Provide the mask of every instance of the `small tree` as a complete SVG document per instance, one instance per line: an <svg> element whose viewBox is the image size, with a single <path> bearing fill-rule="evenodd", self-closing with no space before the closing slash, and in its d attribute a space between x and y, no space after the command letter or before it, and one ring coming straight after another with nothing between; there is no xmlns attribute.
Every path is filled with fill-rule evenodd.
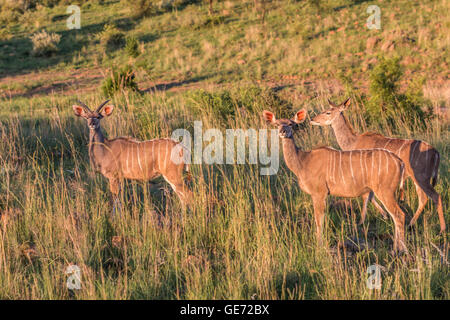
<svg viewBox="0 0 450 320"><path fill-rule="evenodd" d="M104 95L108 97L112 96L115 92L120 91L125 89L129 89L133 91L139 91L137 84L135 80L135 74L131 67L127 65L123 68L119 70L112 68L110 76L105 78L101 88Z"/></svg>
<svg viewBox="0 0 450 320"><path fill-rule="evenodd" d="M422 123L431 115L422 110L422 107L426 106L427 102L423 97L420 86L413 86L405 93L400 93L399 83L403 73L402 69L399 62L399 58L384 59L382 56L379 63L371 72L369 76L370 82L369 91L370 99L367 108L371 121L378 121L382 118L391 124L396 120L400 118L411 124Z"/></svg>
<svg viewBox="0 0 450 320"><path fill-rule="evenodd" d="M36 33L31 36L31 40L33 45L32 54L35 56L47 56L52 54L58 51L57 45L59 44L61 36L55 33L48 33L44 30Z"/></svg>

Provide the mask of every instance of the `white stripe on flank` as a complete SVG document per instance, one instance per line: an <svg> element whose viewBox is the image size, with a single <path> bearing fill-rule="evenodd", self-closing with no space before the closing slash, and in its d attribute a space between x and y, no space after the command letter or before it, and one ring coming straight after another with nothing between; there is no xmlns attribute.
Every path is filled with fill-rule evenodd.
<svg viewBox="0 0 450 320"><path fill-rule="evenodd" d="M400 158L401 156L401 151L405 145L406 145L408 141L404 141L404 143L402 145L396 153Z"/></svg>
<svg viewBox="0 0 450 320"><path fill-rule="evenodd" d="M325 179L327 179L325 180L331 179L330 176L330 158L331 154L328 154L327 162L326 175Z"/></svg>
<svg viewBox="0 0 450 320"><path fill-rule="evenodd" d="M367 161L367 153L365 153L364 159L364 163L366 175L365 179L367 185L367 181L369 180L369 177L367 165L366 159Z"/></svg>
<svg viewBox="0 0 450 320"><path fill-rule="evenodd" d="M389 154L388 153L384 154L386 155L386 170L387 174L389 170L389 156L388 158Z"/></svg>
<svg viewBox="0 0 450 320"><path fill-rule="evenodd" d="M381 161L381 151L379 151L379 160L378 175L378 184L380 181L380 177Z"/></svg>
<svg viewBox="0 0 450 320"><path fill-rule="evenodd" d="M339 151L339 165L342 177L342 180L345 186L346 184L343 171L342 168L342 163L341 159L342 157L342 153L343 152Z"/></svg>
<svg viewBox="0 0 450 320"><path fill-rule="evenodd" d="M135 166L134 160L135 162L133 150L133 144L131 147L131 157L132 155L131 162L131 170L134 171L133 168L134 170Z"/></svg>
<svg viewBox="0 0 450 320"><path fill-rule="evenodd" d="M335 163L334 165L335 160L334 159L334 152L331 152L331 156L333 157L331 160L332 164L333 162L333 166L332 168L330 164L330 166L331 176L330 174L331 177L332 182L333 180L333 184L336 184L336 179L334 177L334 171Z"/></svg>
<svg viewBox="0 0 450 320"><path fill-rule="evenodd" d="M364 184L366 183L365 180L366 181L364 169L362 161L362 152L360 149L359 153L360 157L360 165L361 169L362 177L364 180Z"/></svg>
<svg viewBox="0 0 450 320"><path fill-rule="evenodd" d="M158 145L158 150L157 154L158 160L157 158L158 166L158 170L161 174L160 162L161 160L160 156L161 152L160 143Z"/></svg>
<svg viewBox="0 0 450 320"><path fill-rule="evenodd" d="M142 173L143 172L141 163L140 158L139 149L139 145L136 145L137 149L137 154L138 164L140 169L141 175Z"/></svg>
<svg viewBox="0 0 450 320"><path fill-rule="evenodd" d="M336 183L336 152L333 152L333 181L335 185Z"/></svg>
<svg viewBox="0 0 450 320"><path fill-rule="evenodd" d="M387 145L393 140L390 138L386 138L389 139L385 145L383 149L386 149Z"/></svg>
<svg viewBox="0 0 450 320"><path fill-rule="evenodd" d="M129 148L127 148L127 153L126 168L126 173L128 173L129 169Z"/></svg>
<svg viewBox="0 0 450 320"><path fill-rule="evenodd" d="M168 161L169 159L170 161L170 155L167 153L169 153L168 150L169 144L170 143L166 142L166 149L164 162L165 166L165 170L167 169Z"/></svg>
<svg viewBox="0 0 450 320"><path fill-rule="evenodd" d="M371 178L373 179L374 162L375 153L373 151L371 154L372 161L371 164L372 165L371 172Z"/></svg>
<svg viewBox="0 0 450 320"><path fill-rule="evenodd" d="M353 183L355 179L352 166L352 155L353 151L350 151L350 169L352 177L352 178Z"/></svg>

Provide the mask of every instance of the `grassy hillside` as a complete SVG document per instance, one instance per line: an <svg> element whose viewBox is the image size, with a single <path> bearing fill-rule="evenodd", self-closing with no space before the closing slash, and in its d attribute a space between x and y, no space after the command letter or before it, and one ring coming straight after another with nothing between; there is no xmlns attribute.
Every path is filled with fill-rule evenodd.
<svg viewBox="0 0 450 320"><path fill-rule="evenodd" d="M205 1L175 1L172 7L157 7L150 16L139 17L127 1L81 1L81 30L66 29L66 3L23 10L0 1L0 213L0 298L5 299L450 299L448 232L440 236L436 209L430 202L416 227L406 233L410 257L392 255L393 221L384 221L371 204L365 225L357 226L362 205L360 198L345 203L339 198L329 197L325 231L328 249L315 246L313 208L310 196L299 189L294 175L286 168L280 151L280 171L274 176L260 176L258 165L192 165L194 204L192 210L183 212L175 194L161 178L153 184L129 182L123 186L121 212L113 219L106 179L91 170L87 151L88 131L85 122L74 117L71 106L77 98L92 106L106 100L101 85L112 70L130 66L140 91L120 90L111 96L116 107L112 116L101 123L108 137L127 135L142 139L170 136L177 127L193 131L193 121L202 121L204 129L267 128L260 115L263 109L273 110L283 117L303 107L312 115L326 107L328 98L338 101L349 95L353 102L347 115L357 131L376 131L386 135L424 140L436 147L442 156L437 191L441 193L447 225L449 221L450 154L448 56L448 1L277 1L214 1L211 13ZM400 113L392 118L366 116L378 94L373 78L382 59L398 58L402 70L392 108L403 94L430 115L421 126L417 113L409 117ZM331 128L311 127L308 121L296 134L297 145L306 150L323 144L338 147ZM34 55L31 36L41 30L61 35L56 52L42 56ZM366 285L368 265L383 265L381 290L369 290ZM81 270L82 290L67 290L65 269L75 263ZM407 181L405 202L401 204L409 221L419 204L411 181ZM377 4L381 10L381 30L367 30L368 5Z"/></svg>

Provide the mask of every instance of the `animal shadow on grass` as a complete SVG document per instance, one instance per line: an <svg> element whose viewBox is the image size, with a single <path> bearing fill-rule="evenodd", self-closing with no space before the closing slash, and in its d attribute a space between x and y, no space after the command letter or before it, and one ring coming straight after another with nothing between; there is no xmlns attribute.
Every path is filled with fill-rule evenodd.
<svg viewBox="0 0 450 320"><path fill-rule="evenodd" d="M159 177L150 181L123 181L121 190L119 195L120 203L117 210L112 216L113 221L119 216L133 212L138 208L139 216L139 220L154 220L159 228L172 225L174 219L178 219L181 217L170 212L183 212L178 198L169 185L162 177ZM143 204L148 201L150 204L150 210ZM172 205L174 210L170 210ZM180 210L177 210L178 206Z"/></svg>
<svg viewBox="0 0 450 320"><path fill-rule="evenodd" d="M174 81L166 83L156 84L146 89L141 90L142 93L154 93L158 91L166 91L175 88L190 84L194 84L210 78L210 76L206 75L204 76L199 76L188 79L178 81Z"/></svg>

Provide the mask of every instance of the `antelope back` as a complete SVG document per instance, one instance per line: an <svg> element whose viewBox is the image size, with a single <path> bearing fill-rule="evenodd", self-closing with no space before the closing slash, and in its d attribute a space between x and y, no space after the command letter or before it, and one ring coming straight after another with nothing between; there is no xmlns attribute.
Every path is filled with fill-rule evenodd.
<svg viewBox="0 0 450 320"><path fill-rule="evenodd" d="M178 170L180 166L184 166L184 161L175 161L179 158L173 156L181 153L182 158L184 155L185 149L178 147L181 144L171 139L157 139L145 141L139 141L129 138L117 138L110 141L110 146L112 154L115 159L116 164L114 169L118 171L118 176L128 179L148 180L160 175L167 176Z"/></svg>

